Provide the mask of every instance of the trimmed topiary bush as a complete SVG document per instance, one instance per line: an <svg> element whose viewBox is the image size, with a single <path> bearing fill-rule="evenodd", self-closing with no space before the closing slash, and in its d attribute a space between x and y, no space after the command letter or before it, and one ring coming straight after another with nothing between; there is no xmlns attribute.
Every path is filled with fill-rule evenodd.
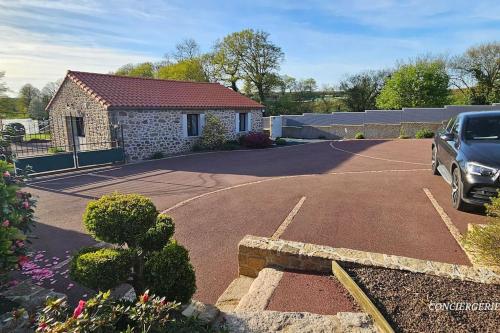
<svg viewBox="0 0 500 333"><path fill-rule="evenodd" d="M364 134L360 132L359 132L355 134L355 139L364 139Z"/></svg>
<svg viewBox="0 0 500 333"><path fill-rule="evenodd" d="M98 201L90 201L83 216L83 223L87 230L95 239L110 243L114 243L122 245L127 244L132 247L136 245L137 237L145 233L148 229L154 225L158 213L154 205L151 200L143 196L134 194L122 194L114 193L114 194L102 196Z"/></svg>
<svg viewBox="0 0 500 333"><path fill-rule="evenodd" d="M95 289L107 290L125 282L129 276L132 258L129 251L122 249L118 249L104 248L100 249L92 247L88 247L80 250L71 263L70 268L70 273L73 278L88 287Z"/></svg>
<svg viewBox="0 0 500 333"><path fill-rule="evenodd" d="M471 252L477 260L478 259L482 264L492 267L500 272L500 193L497 198L493 199L491 204L486 205L487 212L490 218L489 223L485 226L473 226L472 229L467 232L464 239L464 244L467 250Z"/></svg>
<svg viewBox="0 0 500 333"><path fill-rule="evenodd" d="M115 194L107 195L89 203L84 215L84 225L94 238L118 245L113 248L83 248L78 254L73 257L70 268L70 275L76 281L90 288L100 290L107 290L126 282L132 285L137 295L144 293L149 288L158 295L167 297L171 300L187 302L196 290L194 270L189 261L188 251L172 239L175 228L173 219L165 214L159 214L151 200L143 196L135 194Z"/></svg>
<svg viewBox="0 0 500 333"><path fill-rule="evenodd" d="M415 135L416 138L418 139L429 138L433 138L434 136L434 132L426 128L425 128L418 130Z"/></svg>
<svg viewBox="0 0 500 333"><path fill-rule="evenodd" d="M168 299L173 299L180 302L187 302L195 291L195 276L193 268L189 261L188 251L183 247L173 241L149 258L146 262L145 269L148 273L146 276L146 283L148 287L153 293L164 296Z"/></svg>
<svg viewBox="0 0 500 333"><path fill-rule="evenodd" d="M246 135L241 137L240 139L240 143L244 146L250 148L267 148L271 146L272 144L272 140L268 137L270 136L262 132L251 132Z"/></svg>

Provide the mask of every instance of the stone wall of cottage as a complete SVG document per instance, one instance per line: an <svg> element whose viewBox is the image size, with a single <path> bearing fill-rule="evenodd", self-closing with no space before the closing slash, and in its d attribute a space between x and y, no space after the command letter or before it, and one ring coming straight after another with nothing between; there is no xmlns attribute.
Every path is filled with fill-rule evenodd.
<svg viewBox="0 0 500 333"><path fill-rule="evenodd" d="M81 150L90 150L101 149L110 147L111 136L109 114L104 107L75 83L69 79L65 79L49 110L49 115L52 137L52 146L60 148L69 151L73 149L73 143L71 135L68 135L71 131L70 125L67 119L68 116L79 117L83 117L84 121L86 145L81 145Z"/></svg>
<svg viewBox="0 0 500 333"><path fill-rule="evenodd" d="M226 127L228 140L236 139L241 133L236 133L236 119L237 113L242 111L227 110L124 110L111 110L110 115L112 123L122 125L124 144L127 160L132 161L142 160L151 158L153 154L158 153L169 155L190 151L192 148L200 139L199 137L185 137L183 133L182 124L182 115L196 113L212 114L221 120L222 124ZM262 131L262 110L251 110L251 115L252 131Z"/></svg>

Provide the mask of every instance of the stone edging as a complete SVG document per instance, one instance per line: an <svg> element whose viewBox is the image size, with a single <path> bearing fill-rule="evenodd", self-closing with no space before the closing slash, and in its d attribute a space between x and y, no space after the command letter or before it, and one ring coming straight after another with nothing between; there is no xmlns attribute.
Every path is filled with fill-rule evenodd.
<svg viewBox="0 0 500 333"><path fill-rule="evenodd" d="M392 255L369 252L343 248L334 248L326 246L283 240L273 240L269 238L247 235L238 244L239 274L251 277L256 277L260 270L268 266L276 266L286 269L290 269L321 272L331 274L332 260L356 263L378 267L405 270L416 273L420 273L475 282L493 284L500 284L500 275L492 270L461 265L451 264Z"/></svg>

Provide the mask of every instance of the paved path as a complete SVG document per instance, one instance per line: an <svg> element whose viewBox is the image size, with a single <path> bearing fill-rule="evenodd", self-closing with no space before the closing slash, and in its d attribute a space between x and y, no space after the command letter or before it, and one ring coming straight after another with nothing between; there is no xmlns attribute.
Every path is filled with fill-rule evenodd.
<svg viewBox="0 0 500 333"><path fill-rule="evenodd" d="M284 230L280 230L280 238L300 241L465 264L468 260L449 232L423 191L424 186L430 190L461 232L465 231L468 223L484 223L485 218L480 215L454 211L449 202L449 187L441 178L431 175L429 160L430 140L364 140L362 141L323 142L274 149L200 154L38 179L32 183L30 191L39 197L37 214L40 224L36 232L40 238L34 242L34 248L47 250L49 255L58 255L95 242L82 230L81 217L88 201L110 192L140 193L150 196L160 210L168 209L176 223L176 238L189 249L192 261L196 269L198 290L195 298L213 303L237 274L237 243L246 234L271 237L303 196L307 198ZM64 287L65 280L56 283L56 289ZM69 292L78 298L79 289L74 289Z"/></svg>

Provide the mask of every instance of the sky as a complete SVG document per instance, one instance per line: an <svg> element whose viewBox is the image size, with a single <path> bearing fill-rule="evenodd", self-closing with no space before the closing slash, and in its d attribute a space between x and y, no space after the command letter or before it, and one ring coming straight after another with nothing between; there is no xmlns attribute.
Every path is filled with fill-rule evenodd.
<svg viewBox="0 0 500 333"><path fill-rule="evenodd" d="M279 72L298 78L315 78L319 85L326 84L335 85L348 74L370 69L390 68L398 61L425 54L452 56L461 53L471 46L488 41L500 40L500 1L462 0L407 1L387 0L305 0L298 1L266 0L239 1L167 0L86 0L74 1L0 0L0 71L5 71L4 81L10 89L9 94L14 97L22 85L29 82L41 89L46 83L63 77L68 69L108 73L127 63L161 60L166 53L173 51L175 44L186 38L193 38L201 45L202 51L209 51L216 40L230 33L247 28L260 29L269 33L273 42L282 48L286 56Z"/></svg>

